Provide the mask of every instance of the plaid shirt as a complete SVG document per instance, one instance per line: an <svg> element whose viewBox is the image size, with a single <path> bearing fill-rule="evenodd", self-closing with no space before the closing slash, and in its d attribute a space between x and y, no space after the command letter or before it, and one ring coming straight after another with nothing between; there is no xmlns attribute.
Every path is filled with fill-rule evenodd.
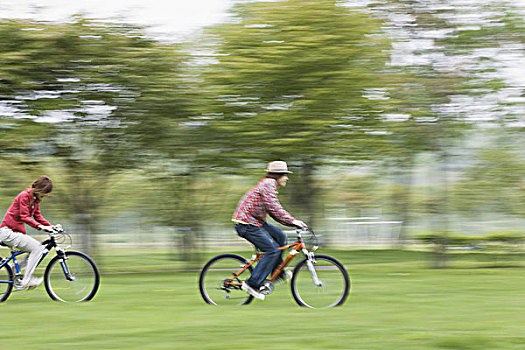
<svg viewBox="0 0 525 350"><path fill-rule="evenodd" d="M270 178L263 178L256 186L246 193L240 201L233 216L233 221L241 223L248 224L260 227L265 221L267 213L274 219L283 225L292 226L292 222L295 220L281 205L278 198L277 185L277 180Z"/></svg>
<svg viewBox="0 0 525 350"><path fill-rule="evenodd" d="M24 224L27 224L32 227L37 228L41 224L45 226L50 226L51 224L40 214L40 201L33 195L31 187L20 193L14 200L12 204L8 209L2 222L0 227L7 227L16 232L26 233Z"/></svg>

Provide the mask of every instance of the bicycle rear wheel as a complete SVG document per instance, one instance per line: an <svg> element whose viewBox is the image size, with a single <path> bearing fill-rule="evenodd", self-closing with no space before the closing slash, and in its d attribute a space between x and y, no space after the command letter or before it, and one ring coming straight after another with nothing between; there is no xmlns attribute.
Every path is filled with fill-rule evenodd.
<svg viewBox="0 0 525 350"><path fill-rule="evenodd" d="M14 275L12 270L10 266L6 264L0 268L0 302L6 301L12 291L14 279Z"/></svg>
<svg viewBox="0 0 525 350"><path fill-rule="evenodd" d="M64 252L65 258L60 255L55 256L49 263L46 269L44 277L46 290L50 297L54 300L65 302L78 302L91 300L97 292L100 281L100 276L96 266L92 259L84 253L73 251Z"/></svg>
<svg viewBox="0 0 525 350"><path fill-rule="evenodd" d="M308 266L307 259L303 260L295 267L291 283L291 288L294 299L299 305L312 308L327 308L342 305L348 296L350 288L350 279L345 269L341 263L334 258L326 255L316 255L313 267L319 283L315 284L314 275Z"/></svg>
<svg viewBox="0 0 525 350"><path fill-rule="evenodd" d="M233 254L222 254L211 259L202 269L199 280L199 286L201 295L206 302L213 305L245 305L250 303L254 298L241 289L241 283L250 277L252 272L252 266L248 267L243 273L235 277L234 274L240 271L242 267L246 264L246 260L240 256Z"/></svg>

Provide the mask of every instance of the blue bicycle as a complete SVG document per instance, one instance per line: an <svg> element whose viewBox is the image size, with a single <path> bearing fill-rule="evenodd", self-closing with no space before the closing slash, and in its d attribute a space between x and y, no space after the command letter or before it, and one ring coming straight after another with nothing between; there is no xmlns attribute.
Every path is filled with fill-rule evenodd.
<svg viewBox="0 0 525 350"><path fill-rule="evenodd" d="M41 243L45 248L44 253L38 264L40 264L47 254L54 248L56 254L47 265L44 276L45 288L50 297L54 300L65 302L72 302L89 301L94 297L99 287L100 281L100 275L96 265L92 259L87 255L81 252L75 251L66 251L67 247L71 245L71 236L61 229L56 229L48 235L51 237ZM7 300L11 293L16 282L20 280L23 276L17 257L26 252L18 251L11 251L11 256L0 259L0 302Z"/></svg>

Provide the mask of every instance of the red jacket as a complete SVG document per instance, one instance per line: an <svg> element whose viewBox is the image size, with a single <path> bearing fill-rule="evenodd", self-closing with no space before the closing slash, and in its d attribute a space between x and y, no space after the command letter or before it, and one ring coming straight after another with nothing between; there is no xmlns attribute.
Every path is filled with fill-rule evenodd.
<svg viewBox="0 0 525 350"><path fill-rule="evenodd" d="M265 221L267 213L274 219L283 225L292 226L295 219L281 205L278 198L277 185L277 180L270 178L263 178L257 185L245 194L239 203L233 216L233 221L261 227Z"/></svg>
<svg viewBox="0 0 525 350"><path fill-rule="evenodd" d="M16 232L26 233L24 224L28 224L30 226L38 229L38 225L51 226L51 224L41 215L39 205L40 201L32 194L32 188L28 188L20 193L14 200L12 204L8 209L0 226L1 227L7 227Z"/></svg>

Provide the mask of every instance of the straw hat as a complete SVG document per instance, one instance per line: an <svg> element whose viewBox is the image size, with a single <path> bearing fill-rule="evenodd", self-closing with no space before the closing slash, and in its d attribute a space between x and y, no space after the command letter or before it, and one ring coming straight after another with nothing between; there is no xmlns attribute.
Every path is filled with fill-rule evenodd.
<svg viewBox="0 0 525 350"><path fill-rule="evenodd" d="M268 162L268 166L266 170L269 173L281 173L283 174L288 173L293 173L290 171L288 171L287 163L283 161L274 161L269 163Z"/></svg>

